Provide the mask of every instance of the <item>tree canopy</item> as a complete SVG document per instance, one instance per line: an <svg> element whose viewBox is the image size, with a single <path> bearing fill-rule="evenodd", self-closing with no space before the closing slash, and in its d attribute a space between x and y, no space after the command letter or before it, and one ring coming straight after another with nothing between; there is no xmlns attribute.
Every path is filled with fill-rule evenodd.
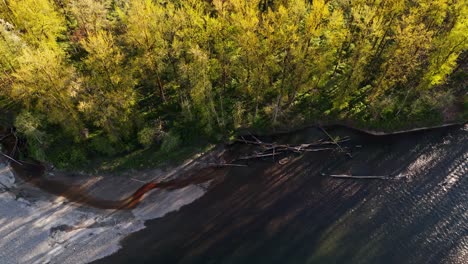
<svg viewBox="0 0 468 264"><path fill-rule="evenodd" d="M367 125L393 125L439 119L456 104L467 104L465 77L468 40L468 0L329 0L210 0L9 0L0 2L0 108L11 114L20 131L28 137L28 142L44 152L36 157L61 162L65 165L83 161L90 155L112 155L154 143L189 141L197 137L216 138L234 133L238 128L267 128L301 124L317 120L350 120Z"/></svg>

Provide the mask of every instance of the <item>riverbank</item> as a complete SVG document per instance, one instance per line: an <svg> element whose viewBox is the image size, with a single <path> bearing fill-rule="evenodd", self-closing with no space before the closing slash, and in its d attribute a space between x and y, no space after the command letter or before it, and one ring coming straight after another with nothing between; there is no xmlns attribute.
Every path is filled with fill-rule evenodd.
<svg viewBox="0 0 468 264"><path fill-rule="evenodd" d="M204 197L208 189L206 185L190 185L182 189L156 190L149 193L138 207L132 210L123 211L101 210L78 205L61 198L46 193L20 181L12 182L12 172L3 165L0 179L5 186L0 192L0 213L4 224L0 229L0 234L8 241L1 244L0 262L11 263L87 263L109 255L119 249L121 239L143 228L147 220L163 217L169 212L177 211L183 206L196 202L195 206L181 214L184 219L196 219L197 215L189 215L206 206L210 208L212 203L216 204L217 195L226 195L240 203L231 207L237 210L251 210L240 205L246 201L255 202L249 198L249 191L240 196L236 193L239 188L254 188L260 184L267 184L258 190L251 190L252 194L257 193L261 202L255 212L261 214L264 206L279 199L276 195L293 191L289 183L303 180L310 181L310 188L319 192L325 196L315 201L326 200L327 189L322 189L324 182L321 166L326 166L325 173L340 174L392 175L396 172L419 176L418 168L431 165L433 154L430 146L434 144L449 144L443 148L448 150L455 146L461 150L446 157L447 162L452 159L456 162L461 158L456 155L465 152L457 144L465 142L467 127L460 126L377 137L352 129L334 126L325 128L334 137L342 137L351 136L351 141L342 146L353 150L353 159L348 158L338 151L321 152L316 154L310 153L303 155L287 155L287 163L278 162L279 158L275 159L253 160L246 163L247 167L225 167L222 171L224 176L210 189L209 198ZM48 173L45 177L71 184L84 186L84 191L98 198L117 200L127 196L143 184L152 180L165 180L182 177L185 173L210 164L219 164L221 159L231 160L237 156L250 152L252 147L235 144L226 148L220 147L202 155L196 155L180 166L164 169L157 169L140 171L132 170L113 177L89 174L70 174L57 171ZM321 130L314 126L286 134L269 135L262 139L266 141L290 143L303 143L326 137ZM366 186L371 183L361 182L342 183L325 180L325 184L331 188L345 188L340 192L330 191L342 199L356 193L355 186ZM178 227L171 225L168 230L173 230L174 234L154 235L159 240L174 235L182 240L199 235L182 233L178 235ZM262 219L253 216L237 217L231 219L251 219L249 223L255 224ZM222 203L220 208L207 211L206 215L231 209L226 208L222 209ZM416 154L406 157L405 151ZM176 246L168 242L169 250ZM412 180L412 177L407 177L402 181ZM232 191L236 196L230 197ZM287 211L290 205L285 204ZM176 220L179 225L185 224ZM461 179L457 175L456 182ZM202 197L202 203L197 201ZM244 183L243 187L237 184Z"/></svg>
<svg viewBox="0 0 468 264"><path fill-rule="evenodd" d="M163 216L201 197L206 191L209 183L194 185L171 191L157 190L147 194L144 200L134 210L105 210L97 209L70 202L64 198L55 196L36 188L16 177L3 159L0 164L0 235L3 239L0 243L0 263L87 263L111 254L119 249L120 240L129 234L144 228L145 221ZM122 173L118 176L112 177L95 174L70 174L58 171L48 172L44 177L71 185L81 186L82 191L94 197L103 199L118 200L131 194L145 182L156 180L167 180L181 177L189 171L202 167L217 157L223 150L218 149L206 154L198 153L177 166L141 171L133 170Z"/></svg>
<svg viewBox="0 0 468 264"><path fill-rule="evenodd" d="M117 174L125 175L127 171L135 170L147 170L156 167L168 167L175 166L191 156L200 153L208 152L217 145L225 143L229 144L235 136L229 138L224 138L224 141L212 142L203 141L196 144L190 144L180 147L169 153L162 152L157 146L152 146L148 148L136 150L128 154L105 158L95 159L85 164L86 167L81 167L70 168L66 171L71 172L82 171L86 173ZM363 125L350 120L342 120L338 121L330 120L323 120L319 122L309 122L305 124L291 127L277 127L265 130L252 128L246 129L240 129L235 133L238 135L248 135L252 134L261 135L274 135L291 133L311 127L321 127L342 126L374 135L383 135L407 133L408 132L453 126L466 124L467 120L456 119L458 120L448 120L444 123L436 123L432 122L415 124L407 124L388 129L384 129L381 127Z"/></svg>

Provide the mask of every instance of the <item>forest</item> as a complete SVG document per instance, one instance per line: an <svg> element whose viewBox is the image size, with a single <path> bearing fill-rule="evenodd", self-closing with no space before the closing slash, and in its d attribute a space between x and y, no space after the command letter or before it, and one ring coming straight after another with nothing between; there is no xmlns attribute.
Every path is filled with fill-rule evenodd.
<svg viewBox="0 0 468 264"><path fill-rule="evenodd" d="M319 121L348 122L361 126L385 129L468 119L468 98L466 86L468 34L468 0L162 0L1 0L0 5L0 99L1 121L15 126L18 133L27 139L29 153L33 158L66 167L82 164L93 157L104 156L111 157L143 148L156 147L160 151L169 152L183 145L202 139L214 142L233 136L242 129L271 130L281 127L294 127Z"/></svg>

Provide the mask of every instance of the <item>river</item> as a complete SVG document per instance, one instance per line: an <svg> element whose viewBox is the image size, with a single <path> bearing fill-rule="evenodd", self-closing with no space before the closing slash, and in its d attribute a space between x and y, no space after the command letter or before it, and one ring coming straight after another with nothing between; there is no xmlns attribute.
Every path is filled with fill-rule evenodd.
<svg viewBox="0 0 468 264"><path fill-rule="evenodd" d="M283 165L272 159L249 161L246 167L228 167L226 176L212 186L206 194L194 202L161 218L146 222L147 228L131 235L122 242L122 249L117 253L94 263L456 263L468 263L468 128L459 126L388 136L372 136L343 127L331 127L326 130L333 136L350 136L351 140L342 144L352 153L352 158L338 151L316 152L291 156L289 162ZM267 137L261 140L292 143L309 142L326 137L318 128L308 128L292 133ZM376 175L405 176L398 179L383 180L359 179L335 179L326 174ZM229 147L228 155L233 156L250 151L250 147L238 144Z"/></svg>

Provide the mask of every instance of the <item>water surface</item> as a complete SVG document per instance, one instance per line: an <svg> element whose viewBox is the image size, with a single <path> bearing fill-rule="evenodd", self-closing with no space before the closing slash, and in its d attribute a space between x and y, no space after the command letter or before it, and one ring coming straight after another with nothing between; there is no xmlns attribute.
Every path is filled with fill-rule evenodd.
<svg viewBox="0 0 468 264"><path fill-rule="evenodd" d="M146 222L147 228L126 238L119 252L95 263L468 263L468 129L461 127L446 128L389 136L371 136L345 128L333 127L327 131L334 136L351 136L351 140L342 146L350 148L353 158L337 151L310 153L303 155L292 155L288 164L280 165L277 160L267 159L248 162L248 167L226 168L227 175L198 200L162 218ZM272 141L294 143L309 142L326 137L319 129L309 128L297 132L263 139ZM337 179L323 175L343 173L357 175L405 175L403 179L387 180L359 180ZM234 144L227 155L233 157L249 151L249 147Z"/></svg>

